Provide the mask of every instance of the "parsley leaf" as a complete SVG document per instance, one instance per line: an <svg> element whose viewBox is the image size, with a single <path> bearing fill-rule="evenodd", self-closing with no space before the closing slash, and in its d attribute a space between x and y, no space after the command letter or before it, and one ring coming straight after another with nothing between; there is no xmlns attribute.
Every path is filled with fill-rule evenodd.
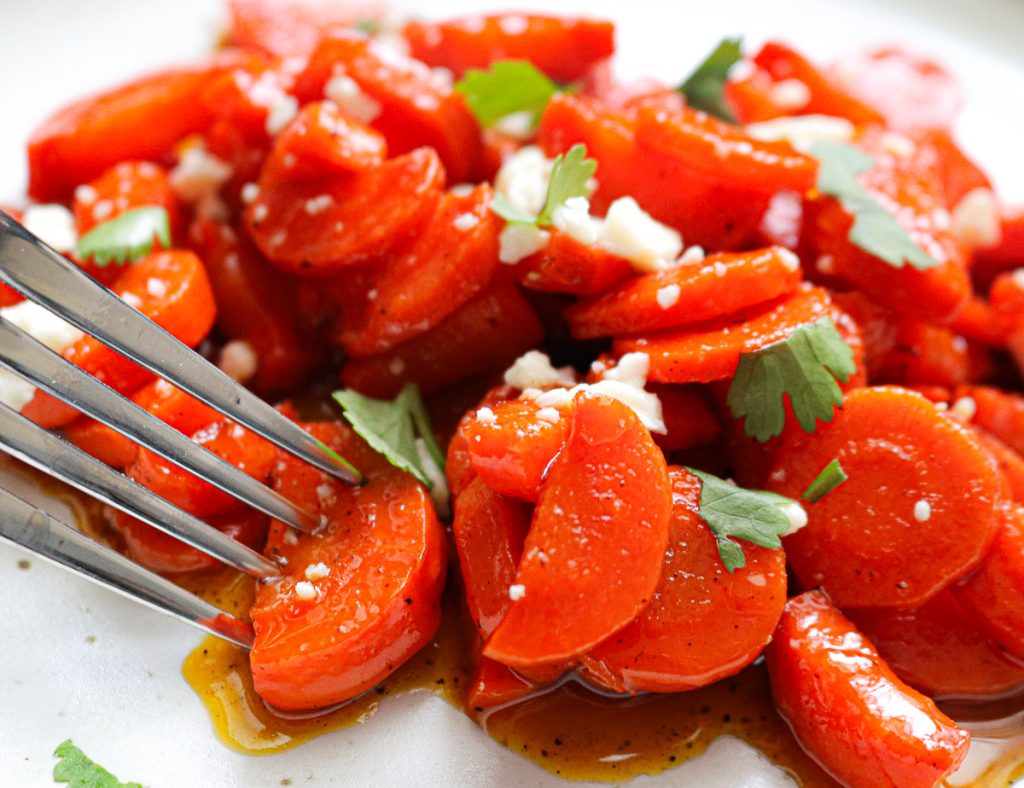
<svg viewBox="0 0 1024 788"><path fill-rule="evenodd" d="M77 254L83 259L91 259L99 266L105 266L112 262L122 264L134 261L152 252L155 237L163 247L171 247L169 216L165 207L149 206L130 210L111 220L96 226L80 239L77 245Z"/></svg>
<svg viewBox="0 0 1024 788"><path fill-rule="evenodd" d="M367 397L351 389L335 391L333 396L343 409L345 418L353 428L374 450L383 455L394 466L409 473L429 488L433 485L417 444L421 440L428 455L440 470L444 470L445 458L433 435L427 413L416 385L409 382L394 400L381 400Z"/></svg>
<svg viewBox="0 0 1024 788"><path fill-rule="evenodd" d="M856 176L869 170L874 164L874 158L849 145L820 140L811 147L810 153L820 162L816 187L818 192L837 198L853 213L854 219L848 238L852 244L898 269L908 264L918 270L926 270L941 264L913 241L906 229L861 186Z"/></svg>
<svg viewBox="0 0 1024 788"><path fill-rule="evenodd" d="M490 206L492 211L508 222L534 224L540 227L547 227L551 225L554 211L572 197L584 197L589 194L588 183L597 170L597 162L586 157L587 150L584 144L576 144L565 154L560 154L554 161L543 207L539 215L535 217L511 203L501 194L496 195Z"/></svg>
<svg viewBox="0 0 1024 788"><path fill-rule="evenodd" d="M696 69L677 89L686 99L688 105L730 123L736 124L737 120L725 102L723 89L731 68L742 59L741 46L742 38L724 38Z"/></svg>
<svg viewBox="0 0 1024 788"><path fill-rule="evenodd" d="M88 758L70 739L59 745L53 754L61 760L54 767L53 778L56 783L68 783L71 788L143 788L138 782L122 783L112 774Z"/></svg>
<svg viewBox="0 0 1024 788"><path fill-rule="evenodd" d="M802 508L797 502L771 492L744 489L711 474L691 468L685 469L699 478L702 482L698 514L715 536L722 562L730 573L746 565L746 559L741 546L735 540L739 539L765 548L777 548L781 546L780 536L786 534L792 526L791 511Z"/></svg>
<svg viewBox="0 0 1024 788"><path fill-rule="evenodd" d="M508 115L521 112L529 113L535 125L550 100L559 90L559 86L526 60L506 60L492 63L489 70L469 69L454 86L455 90L464 95L471 111L482 126L489 127Z"/></svg>
<svg viewBox="0 0 1024 788"><path fill-rule="evenodd" d="M833 406L842 406L843 396L837 381L846 382L856 369L851 349L843 340L829 317L825 317L812 324L799 327L786 339L749 353L742 353L726 399L734 418L745 418L744 432L761 443L781 433L785 422L784 395L788 395L796 418L806 433L814 433L817 420L831 421L834 415Z"/></svg>
<svg viewBox="0 0 1024 788"><path fill-rule="evenodd" d="M800 497L812 503L818 502L846 481L848 477L837 459L832 459L822 470L808 486Z"/></svg>

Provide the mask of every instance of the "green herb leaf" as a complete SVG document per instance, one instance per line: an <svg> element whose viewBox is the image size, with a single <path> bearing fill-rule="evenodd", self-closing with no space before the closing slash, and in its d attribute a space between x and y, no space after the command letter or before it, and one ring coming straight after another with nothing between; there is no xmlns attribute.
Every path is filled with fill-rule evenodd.
<svg viewBox="0 0 1024 788"><path fill-rule="evenodd" d="M841 484L846 481L848 477L837 459L833 459L816 477L808 486L800 497L812 503L817 503L834 490Z"/></svg>
<svg viewBox="0 0 1024 788"><path fill-rule="evenodd" d="M572 197L588 196L589 191L587 185L596 172L597 162L586 157L587 150L584 144L575 144L565 155L560 155L555 159L548 187L544 206L536 221L539 226L550 226L554 211Z"/></svg>
<svg viewBox="0 0 1024 788"><path fill-rule="evenodd" d="M496 194L493 199L490 206L490 210L508 222L512 223L535 224L538 218L512 204L503 194Z"/></svg>
<svg viewBox="0 0 1024 788"><path fill-rule="evenodd" d="M68 783L71 788L143 788L138 782L122 783L112 774L88 758L70 739L58 746L53 754L61 760L54 767L53 778L56 783Z"/></svg>
<svg viewBox="0 0 1024 788"><path fill-rule="evenodd" d="M367 397L351 389L335 391L333 396L343 409L345 418L353 428L374 450L383 455L392 465L409 473L429 488L433 485L416 441L421 439L428 454L440 470L444 470L445 458L433 435L425 408L416 385L409 382L394 400L381 400Z"/></svg>
<svg viewBox="0 0 1024 788"><path fill-rule="evenodd" d="M855 369L852 352L828 317L797 329L786 339L750 353L741 354L738 367L728 393L728 403L734 418L744 418L744 432L761 443L782 433L785 420L784 395L788 395L795 415L801 427L809 434L815 431L817 421L831 421L834 415L833 406L842 406L843 396L837 381L846 382Z"/></svg>
<svg viewBox="0 0 1024 788"><path fill-rule="evenodd" d="M797 502L770 492L743 489L711 474L691 468L686 469L702 481L699 508L699 515L715 536L723 564L730 573L746 565L746 559L741 546L734 540L741 540L767 548L781 547L780 537L792 527L792 520L787 512L800 507Z"/></svg>
<svg viewBox="0 0 1024 788"><path fill-rule="evenodd" d="M454 89L464 95L471 110L482 126L490 127L506 116L521 112L528 112L536 123L549 101L559 90L558 85L526 60L507 60L492 63L489 70L469 69L459 81L455 83Z"/></svg>
<svg viewBox="0 0 1024 788"><path fill-rule="evenodd" d="M736 124L737 120L726 104L724 96L724 86L731 68L742 59L741 44L742 38L724 38L686 80L679 86L678 91L684 95L688 105L730 123Z"/></svg>
<svg viewBox="0 0 1024 788"><path fill-rule="evenodd" d="M816 187L819 192L839 199L855 218L848 237L852 244L898 269L908 264L918 270L926 270L941 264L916 244L905 228L860 185L856 177L874 166L874 158L849 145L821 140L812 145L810 152L820 162Z"/></svg>
<svg viewBox="0 0 1024 788"><path fill-rule="evenodd" d="M169 216L164 207L149 206L130 210L111 220L96 226L80 239L77 246L77 254L83 259L91 259L99 266L105 266L112 262L122 264L140 259L152 251L155 238L164 247L171 247Z"/></svg>

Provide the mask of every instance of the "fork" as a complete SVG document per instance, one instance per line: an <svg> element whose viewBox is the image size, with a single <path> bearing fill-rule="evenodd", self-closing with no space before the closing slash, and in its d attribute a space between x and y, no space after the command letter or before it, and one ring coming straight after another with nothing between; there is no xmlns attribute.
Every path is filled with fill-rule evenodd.
<svg viewBox="0 0 1024 788"><path fill-rule="evenodd" d="M0 281L155 374L167 380L292 455L349 484L360 483L360 474L353 466L88 275L0 209ZM321 526L320 519L189 439L67 360L0 316L0 366L248 505L302 532L313 533ZM0 403L0 450L258 579L269 580L280 575L281 566L170 503L8 407ZM0 537L80 575L241 646L252 647L252 627L76 530L0 487Z"/></svg>

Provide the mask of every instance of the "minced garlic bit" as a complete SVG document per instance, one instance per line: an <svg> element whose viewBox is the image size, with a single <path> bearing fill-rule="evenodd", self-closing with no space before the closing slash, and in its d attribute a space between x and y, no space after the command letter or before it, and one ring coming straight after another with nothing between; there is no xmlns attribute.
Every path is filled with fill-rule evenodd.
<svg viewBox="0 0 1024 788"><path fill-rule="evenodd" d="M518 601L524 598L526 594L526 589L524 584L513 584L509 586L508 594L511 601Z"/></svg>
<svg viewBox="0 0 1024 788"><path fill-rule="evenodd" d="M317 595L317 590L313 583L306 581L300 581L295 584L295 593L297 598L304 601L309 601L315 599Z"/></svg>
<svg viewBox="0 0 1024 788"><path fill-rule="evenodd" d="M930 503L923 499L916 501L913 510L913 517L919 522L926 522L930 519L932 511Z"/></svg>
<svg viewBox="0 0 1024 788"><path fill-rule="evenodd" d="M330 569L324 562L318 562L318 563L308 565L304 572L306 579L311 582L324 579L326 577L330 574Z"/></svg>

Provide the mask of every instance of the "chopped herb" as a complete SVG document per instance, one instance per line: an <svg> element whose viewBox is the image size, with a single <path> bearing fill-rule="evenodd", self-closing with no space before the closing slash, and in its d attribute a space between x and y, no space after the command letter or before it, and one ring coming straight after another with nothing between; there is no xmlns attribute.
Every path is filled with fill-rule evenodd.
<svg viewBox="0 0 1024 788"><path fill-rule="evenodd" d="M918 270L925 270L940 265L938 261L916 244L905 228L860 185L856 176L872 169L874 158L849 145L820 140L811 147L810 153L820 162L816 187L818 192L840 199L847 209L853 213L854 219L848 237L853 245L899 269L908 264Z"/></svg>
<svg viewBox="0 0 1024 788"><path fill-rule="evenodd" d="M70 788L143 788L138 782L122 783L115 776L88 758L70 739L58 746L53 754L61 760L54 767L53 776L54 782L70 784Z"/></svg>
<svg viewBox="0 0 1024 788"><path fill-rule="evenodd" d="M524 112L529 114L535 125L550 100L559 90L559 86L529 62L518 60L507 60L493 63L488 71L469 69L453 88L464 95L471 110L481 125L487 127L492 126L503 118L516 113Z"/></svg>
<svg viewBox="0 0 1024 788"><path fill-rule="evenodd" d="M843 340L829 317L825 317L814 323L797 328L788 338L752 352L741 354L738 367L728 393L727 401L734 418L744 418L744 433L760 442L781 434L786 419L784 395L788 395L795 416L806 433L814 433L817 421L832 421L835 406L842 407L843 395L837 381L846 382L856 369L851 349Z"/></svg>
<svg viewBox="0 0 1024 788"><path fill-rule="evenodd" d="M777 548L781 546L780 536L786 534L793 525L792 513L802 509L797 502L771 492L744 489L711 474L691 468L686 469L702 481L698 514L715 536L723 564L730 573L746 565L746 559L741 546L734 540L741 540L767 548Z"/></svg>
<svg viewBox="0 0 1024 788"><path fill-rule="evenodd" d="M822 470L801 495L801 498L813 504L818 502L847 480L847 476L837 459L833 459Z"/></svg>
<svg viewBox="0 0 1024 788"><path fill-rule="evenodd" d="M96 226L80 239L77 246L77 254L83 259L91 259L99 266L105 266L112 262L122 264L137 260L151 253L155 239L165 248L171 246L169 216L165 207L148 206L129 210L117 217Z"/></svg>
<svg viewBox="0 0 1024 788"><path fill-rule="evenodd" d="M392 465L408 472L430 489L433 485L417 446L417 439L422 441L430 458L443 472L445 458L433 435L425 408L416 385L409 382L395 398L389 401L370 398L350 389L335 391L333 396L343 409L345 418L359 435L376 451L385 456Z"/></svg>
<svg viewBox="0 0 1024 788"><path fill-rule="evenodd" d="M678 91L684 95L688 105L730 123L736 124L737 120L725 102L724 93L724 86L731 68L742 59L741 46L742 38L724 38L686 80L679 86Z"/></svg>
<svg viewBox="0 0 1024 788"><path fill-rule="evenodd" d="M513 205L499 193L492 202L491 210L508 222L530 224L545 227L551 226L553 212L568 200L574 197L587 196L589 192L588 183L597 170L597 162L586 157L587 151L583 144L576 144L566 154L558 156L553 163L552 172L547 189L545 202L540 214L535 217Z"/></svg>

